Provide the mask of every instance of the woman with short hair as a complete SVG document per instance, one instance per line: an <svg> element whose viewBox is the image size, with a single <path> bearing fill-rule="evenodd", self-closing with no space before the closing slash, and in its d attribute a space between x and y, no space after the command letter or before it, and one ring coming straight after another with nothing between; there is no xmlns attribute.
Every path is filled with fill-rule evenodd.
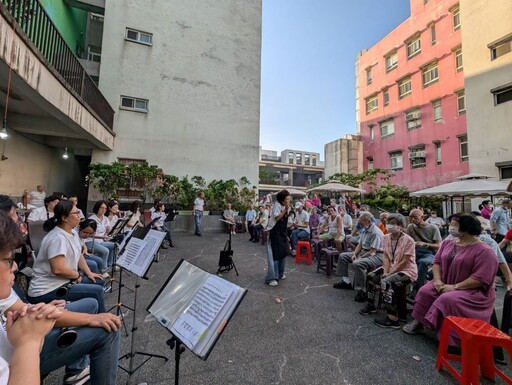
<svg viewBox="0 0 512 385"><path fill-rule="evenodd" d="M86 245L89 252L102 258L103 262L101 269L102 274L106 274L113 263L116 251L116 246L115 242L110 241L110 237L108 235L111 229L109 220L107 216L108 205L106 201L102 200L96 202L93 208L93 214L88 218L95 221L97 225L96 231L94 237L85 240Z"/></svg>

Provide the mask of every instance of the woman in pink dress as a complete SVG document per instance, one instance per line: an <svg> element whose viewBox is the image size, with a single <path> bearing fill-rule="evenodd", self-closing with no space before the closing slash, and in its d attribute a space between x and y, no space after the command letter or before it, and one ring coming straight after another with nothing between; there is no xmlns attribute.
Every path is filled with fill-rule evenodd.
<svg viewBox="0 0 512 385"><path fill-rule="evenodd" d="M441 245L433 262L433 271L434 279L422 287L417 294L412 315L415 320L404 326L403 331L409 334L417 334L423 331L424 326L434 329L439 332L444 318L450 315L478 319L489 322L492 313L495 300L494 279L498 266L498 260L490 247L479 239L481 228L480 222L473 216L468 214L452 217L449 229L450 234L457 239L445 240Z"/></svg>

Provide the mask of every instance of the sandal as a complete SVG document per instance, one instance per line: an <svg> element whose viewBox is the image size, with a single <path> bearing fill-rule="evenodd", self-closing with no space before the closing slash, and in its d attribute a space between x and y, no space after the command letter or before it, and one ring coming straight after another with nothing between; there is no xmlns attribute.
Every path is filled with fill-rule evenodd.
<svg viewBox="0 0 512 385"><path fill-rule="evenodd" d="M412 322L409 323L403 326L402 330L407 334L414 335L421 334L425 332L424 326L420 324L416 324L416 325Z"/></svg>

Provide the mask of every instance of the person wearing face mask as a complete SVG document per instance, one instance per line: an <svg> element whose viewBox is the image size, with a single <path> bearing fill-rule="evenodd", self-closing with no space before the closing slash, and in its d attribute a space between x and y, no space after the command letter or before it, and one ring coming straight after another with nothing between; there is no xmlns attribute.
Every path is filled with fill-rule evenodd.
<svg viewBox="0 0 512 385"><path fill-rule="evenodd" d="M415 286L414 296L417 291L425 284L427 277L429 267L432 263L435 253L438 249L442 239L439 229L437 226L426 223L423 219L423 211L419 209L413 209L409 214L410 222L405 231L405 233L413 238L416 243L415 252L416 250L416 261L418 268L418 277Z"/></svg>
<svg viewBox="0 0 512 385"><path fill-rule="evenodd" d="M489 323L492 313L495 300L494 279L498 266L498 261L492 249L478 238L481 232L481 224L473 215L465 214L452 217L449 230L451 236L456 239L446 239L440 246L433 262L433 269L434 279L426 284L418 291L412 315L415 320L404 326L403 331L409 334L417 334L423 331L424 327L432 328L439 332L443 321L447 316L455 316L479 319Z"/></svg>
<svg viewBox="0 0 512 385"><path fill-rule="evenodd" d="M479 207L482 217L488 220L490 220L492 213L494 208L492 202L489 200L485 200L484 199Z"/></svg>
<svg viewBox="0 0 512 385"><path fill-rule="evenodd" d="M504 238L507 232L510 227L510 217L509 212L512 207L512 203L510 199L506 198L501 201L502 206L493 211L490 220L491 228L491 232L495 237L496 242L500 243Z"/></svg>
<svg viewBox="0 0 512 385"><path fill-rule="evenodd" d="M415 261L415 241L409 236L403 232L406 223L404 217L399 214L391 214L388 218L387 229L389 233L383 237L383 266L367 274L367 287L368 297L367 304L358 312L363 315L367 315L378 312L375 303L375 293L381 291L381 297L385 306L387 314L383 317L374 319L374 323L383 328L400 328L399 317L406 318L407 314L407 305L405 300L400 300L405 296L404 292L409 284L417 278L417 267Z"/></svg>
<svg viewBox="0 0 512 385"><path fill-rule="evenodd" d="M337 274L342 277L342 281L332 285L337 289L352 289L352 285L349 278L348 271L348 264L352 263L355 271L354 282L354 288L359 288L354 300L357 302L366 302L367 296L365 281L367 271L373 271L382 265L382 242L383 236L382 232L375 224L373 215L368 212L363 212L360 216L358 222L364 229L364 231L357 246L353 252L341 253L338 258Z"/></svg>

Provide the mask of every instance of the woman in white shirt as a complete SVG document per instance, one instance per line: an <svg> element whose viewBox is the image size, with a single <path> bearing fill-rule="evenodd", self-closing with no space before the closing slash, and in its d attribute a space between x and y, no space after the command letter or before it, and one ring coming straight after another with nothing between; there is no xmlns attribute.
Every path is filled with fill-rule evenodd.
<svg viewBox="0 0 512 385"><path fill-rule="evenodd" d="M116 251L116 246L114 242L110 241L108 234L111 228L109 219L106 215L107 209L107 203L101 199L100 201L96 202L93 208L93 214L88 218L95 221L97 225L95 236L85 241L87 247L89 252L102 258L103 260L102 273L106 273L113 263L114 259L114 254Z"/></svg>
<svg viewBox="0 0 512 385"><path fill-rule="evenodd" d="M156 230L165 232L166 234L165 240L167 240L169 244L169 247L176 247L172 241L172 240L169 228L166 226L165 221L167 215L165 212L165 205L160 202L155 205L155 210L152 212L151 217L152 220L157 219L153 224L153 225ZM167 247L162 242L162 248L166 249Z"/></svg>
<svg viewBox="0 0 512 385"><path fill-rule="evenodd" d="M78 211L72 202L64 201L58 203L54 208L55 215L44 224L49 228L54 227L43 239L33 268L34 274L29 287L27 298L29 302L34 303L44 302L48 303L56 299L63 299L69 301L73 301L89 297L97 299L99 312L105 312L102 275L91 272L83 256L78 234L75 229L78 225L80 220Z"/></svg>

